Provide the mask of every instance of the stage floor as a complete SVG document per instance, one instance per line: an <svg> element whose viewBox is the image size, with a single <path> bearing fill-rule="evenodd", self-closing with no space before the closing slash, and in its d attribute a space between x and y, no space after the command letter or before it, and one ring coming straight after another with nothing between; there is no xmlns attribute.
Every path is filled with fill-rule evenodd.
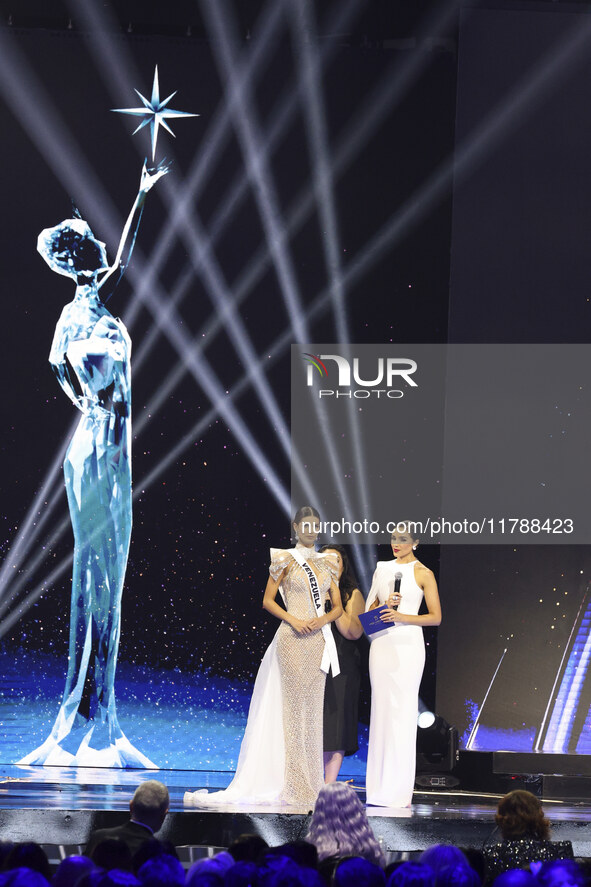
<svg viewBox="0 0 591 887"><path fill-rule="evenodd" d="M259 833L272 845L305 836L309 821L309 810L291 807L263 805L256 806L227 805L213 808L184 808L183 792L200 788L215 789L225 787L232 776L229 772L164 770L140 771L81 768L0 766L0 840L35 840L41 843L80 848L84 846L92 829L114 826L126 820L131 795L141 780L156 778L168 785L171 798L170 811L161 834L178 845L225 847L242 832ZM367 811L377 837L389 853L415 851L440 842L477 847L499 839L495 831L494 816L499 794L447 790L415 792L410 809L368 807ZM591 799L578 802L544 799L544 809L551 823L554 840L571 840L577 856L591 856ZM357 779L352 783L365 801L364 785Z"/></svg>

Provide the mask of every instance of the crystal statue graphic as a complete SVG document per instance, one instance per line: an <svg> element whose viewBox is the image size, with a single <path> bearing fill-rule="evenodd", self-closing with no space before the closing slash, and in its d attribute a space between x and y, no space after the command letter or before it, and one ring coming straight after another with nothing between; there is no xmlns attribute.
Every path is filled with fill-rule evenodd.
<svg viewBox="0 0 591 887"><path fill-rule="evenodd" d="M64 392L82 414L64 460L65 483L74 536L74 545L68 669L62 703L51 734L43 744L18 763L120 767L154 767L150 760L130 743L119 726L116 710L114 683L120 632L121 604L132 526L131 457L131 387L130 364L131 341L123 323L109 313L98 294L115 271L124 269L130 257L148 190L169 170L162 163L154 169L143 168L139 190L121 237L116 259L109 267L104 244L96 239L87 223L76 217L40 232L37 249L53 271L76 280L75 299L64 307L56 327L49 360ZM146 117L156 112L146 103Z"/></svg>

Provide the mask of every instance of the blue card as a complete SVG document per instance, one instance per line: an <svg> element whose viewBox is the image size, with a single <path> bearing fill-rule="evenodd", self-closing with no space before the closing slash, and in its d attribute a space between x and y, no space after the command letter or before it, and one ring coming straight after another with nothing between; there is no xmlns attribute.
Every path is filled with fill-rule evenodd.
<svg viewBox="0 0 591 887"><path fill-rule="evenodd" d="M394 623L386 623L381 620L380 615L389 608L384 604L367 612L360 614L359 618L366 634L370 640L374 639L377 635L395 628Z"/></svg>

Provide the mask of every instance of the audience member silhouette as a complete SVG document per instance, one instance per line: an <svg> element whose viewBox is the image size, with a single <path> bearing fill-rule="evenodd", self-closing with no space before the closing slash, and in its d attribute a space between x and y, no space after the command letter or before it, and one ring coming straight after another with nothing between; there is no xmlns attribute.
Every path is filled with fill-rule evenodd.
<svg viewBox="0 0 591 887"><path fill-rule="evenodd" d="M112 828L98 830L92 833L86 849L86 854L99 864L95 858L93 852L98 843L109 838L114 838L124 842L129 849L131 858L143 843L151 839L155 832L159 831L164 821L169 805L169 795L168 790L164 784L155 780L146 780L136 789L130 804L130 819L125 824Z"/></svg>

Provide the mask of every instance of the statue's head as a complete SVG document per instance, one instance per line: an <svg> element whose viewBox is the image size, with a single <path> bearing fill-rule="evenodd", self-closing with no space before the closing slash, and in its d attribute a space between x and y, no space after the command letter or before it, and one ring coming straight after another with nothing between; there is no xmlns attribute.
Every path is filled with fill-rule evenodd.
<svg viewBox="0 0 591 887"><path fill-rule="evenodd" d="M108 268L105 244L97 240L86 222L78 217L65 220L58 225L44 230L39 235L37 245L38 251L51 268L58 273L78 280L82 277L92 279L98 271Z"/></svg>

